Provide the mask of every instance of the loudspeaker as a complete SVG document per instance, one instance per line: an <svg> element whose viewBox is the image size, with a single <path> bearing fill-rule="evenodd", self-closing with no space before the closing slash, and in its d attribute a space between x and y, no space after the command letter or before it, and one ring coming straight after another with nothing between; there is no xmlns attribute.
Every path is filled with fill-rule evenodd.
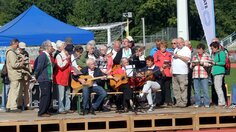
<svg viewBox="0 0 236 132"><path fill-rule="evenodd" d="M58 97L59 93L58 92L58 88L56 84L53 84L52 94L51 99L51 103L50 107L54 109L58 109L59 105L58 107L59 104L58 103Z"/></svg>
<svg viewBox="0 0 236 132"><path fill-rule="evenodd" d="M39 102L40 104L39 98L40 100L40 93L41 95L39 85L38 83L34 85L30 94L32 95L31 98L31 102L30 100L31 104L31 108L32 107L34 108L39 107Z"/></svg>

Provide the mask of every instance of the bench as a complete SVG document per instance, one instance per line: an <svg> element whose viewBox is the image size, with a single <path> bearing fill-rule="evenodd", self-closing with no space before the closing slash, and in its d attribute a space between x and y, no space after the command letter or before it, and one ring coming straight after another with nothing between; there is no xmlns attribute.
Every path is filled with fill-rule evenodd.
<svg viewBox="0 0 236 132"><path fill-rule="evenodd" d="M77 103L77 112L80 113L81 112L81 108L80 110L81 107L80 104L83 93L69 93L72 95L78 96ZM123 92L107 92L107 95L116 95L123 94ZM97 93L93 92L89 95L97 95L95 94Z"/></svg>

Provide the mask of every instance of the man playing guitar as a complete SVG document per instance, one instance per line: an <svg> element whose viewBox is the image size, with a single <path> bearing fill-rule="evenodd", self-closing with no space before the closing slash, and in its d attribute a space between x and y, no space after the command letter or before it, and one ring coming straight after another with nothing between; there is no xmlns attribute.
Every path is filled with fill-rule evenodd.
<svg viewBox="0 0 236 132"><path fill-rule="evenodd" d="M107 95L106 91L100 86L103 86L103 81L106 78L100 69L95 67L95 60L92 58L88 58L86 62L87 66L80 70L83 76L84 75L89 75L93 77L101 77L103 78L94 81L92 86L91 87L85 86L83 88L83 113L81 114L85 115L88 114L89 110L89 106L90 102L89 103L90 95L91 91L96 93L98 96L98 97L95 102L95 103L92 104L90 109L92 114L96 115L95 112L95 110L99 107L103 100L106 96ZM76 79L83 85L84 84L86 84L86 79L78 78L80 79ZM105 77L102 77L103 75ZM80 76L79 74L78 77Z"/></svg>
<svg viewBox="0 0 236 132"><path fill-rule="evenodd" d="M154 77L150 80L146 80L146 82L143 87L142 91L143 92L139 94L140 98L144 98L146 97L148 101L148 103L150 107L148 111L150 112L154 110L154 108L152 96L152 92L160 90L160 85L157 81L157 80L161 80L162 74L159 68L154 65L154 58L151 56L149 56L145 58L146 64L147 66L141 70L146 73L143 74L145 74L145 78L150 78L150 76L152 76Z"/></svg>

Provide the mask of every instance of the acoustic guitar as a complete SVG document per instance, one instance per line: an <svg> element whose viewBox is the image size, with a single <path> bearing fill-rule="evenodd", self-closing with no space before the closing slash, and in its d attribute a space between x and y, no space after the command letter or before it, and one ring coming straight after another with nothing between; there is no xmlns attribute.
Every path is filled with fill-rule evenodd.
<svg viewBox="0 0 236 132"><path fill-rule="evenodd" d="M136 76L137 78L137 82L136 86L138 87L142 87L146 82L147 81L151 81L155 80L154 74L156 71L153 72L152 70L147 70L147 71L139 73L138 72Z"/></svg>
<svg viewBox="0 0 236 132"><path fill-rule="evenodd" d="M93 77L89 75L82 75L78 78L83 79L85 80L85 84L81 84L81 82L77 81L76 82L73 78L71 81L71 85L72 89L80 91L78 90L80 90L84 87L86 86L89 87L93 86L93 81L96 80L104 78L104 77L109 78L114 78L110 76L103 76L97 77Z"/></svg>
<svg viewBox="0 0 236 132"><path fill-rule="evenodd" d="M126 74L125 73L123 74L117 74L113 75L113 77L114 78L110 79L110 86L114 89L116 90L120 88L119 87L123 84L127 84L128 83L128 79Z"/></svg>

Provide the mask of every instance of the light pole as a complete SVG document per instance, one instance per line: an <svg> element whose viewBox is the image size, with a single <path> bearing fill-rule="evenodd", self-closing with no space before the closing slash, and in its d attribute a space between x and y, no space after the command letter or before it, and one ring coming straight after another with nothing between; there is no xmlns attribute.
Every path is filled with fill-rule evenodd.
<svg viewBox="0 0 236 132"><path fill-rule="evenodd" d="M123 17L126 18L127 18L127 26L126 37L129 36L129 18L132 18L132 12L125 12L127 13L123 13Z"/></svg>

